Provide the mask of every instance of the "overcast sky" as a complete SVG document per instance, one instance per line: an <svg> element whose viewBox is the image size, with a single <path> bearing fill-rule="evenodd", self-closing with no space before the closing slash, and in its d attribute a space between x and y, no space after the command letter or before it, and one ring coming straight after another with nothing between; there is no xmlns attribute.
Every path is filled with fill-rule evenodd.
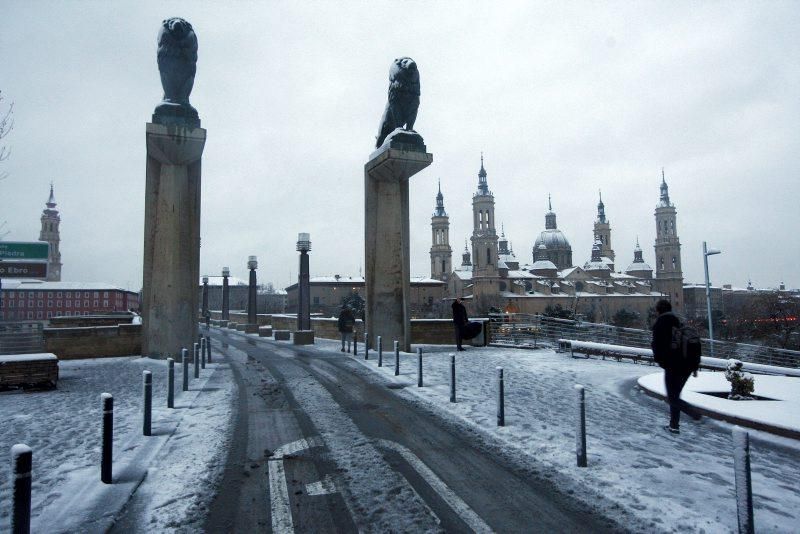
<svg viewBox="0 0 800 534"><path fill-rule="evenodd" d="M6 2L0 8L0 91L14 103L15 128L5 141L13 152L0 168L10 174L0 185L0 223L7 220L5 240L36 240L51 180L61 215L63 280L112 282L138 291L142 277L145 169L145 125L162 96L156 61L156 36L162 19L180 15L192 23L200 41L197 73L191 100L208 132L202 170L201 272L215 274L228 265L234 275L245 278L247 255L259 256L259 281L286 287L297 274L296 233L312 233L312 275L357 275L363 264L363 166L372 150L386 98L389 66L394 57L413 56L420 68L422 93L416 129L423 136L435 162L411 180L411 274L430 275L430 224L438 178L442 184L456 266L471 229L471 203L483 150L490 188L496 198L496 215L521 262L530 261L532 243L543 228L549 192L561 227L572 244L574 264L582 265L590 256L598 189L602 189L619 270L630 264L637 235L647 261L654 266L655 210L663 166L677 211L685 280L703 282L702 240L724 251L710 260L713 283L800 286L800 175L800 3L796 2L346 2Z"/></svg>

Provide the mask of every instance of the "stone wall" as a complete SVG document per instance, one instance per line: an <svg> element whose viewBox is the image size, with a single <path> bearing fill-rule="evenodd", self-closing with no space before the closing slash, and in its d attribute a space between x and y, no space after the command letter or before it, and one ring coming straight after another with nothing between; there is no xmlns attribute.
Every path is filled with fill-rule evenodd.
<svg viewBox="0 0 800 534"><path fill-rule="evenodd" d="M133 317L130 313L123 314L101 315L75 316L68 316L54 317L49 320L49 327L54 328L68 328L98 326L115 326L119 324L131 324Z"/></svg>
<svg viewBox="0 0 800 534"><path fill-rule="evenodd" d="M45 351L56 354L59 359L79 359L136 355L141 354L142 336L142 324L120 324L116 326L83 327L67 328L44 328Z"/></svg>

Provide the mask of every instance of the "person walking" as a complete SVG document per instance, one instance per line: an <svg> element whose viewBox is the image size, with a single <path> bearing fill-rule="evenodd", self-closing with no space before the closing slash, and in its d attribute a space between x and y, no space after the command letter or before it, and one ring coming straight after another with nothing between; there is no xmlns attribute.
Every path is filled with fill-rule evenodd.
<svg viewBox="0 0 800 534"><path fill-rule="evenodd" d="M463 337L463 330L468 323L468 318L465 306L462 303L462 299L457 296L452 305L452 314L456 339L457 349L458 351L462 351L466 350L462 347Z"/></svg>
<svg viewBox="0 0 800 534"><path fill-rule="evenodd" d="M353 312L349 306L344 306L341 311L338 318L338 329L341 335L341 352L345 352L345 342L347 345L347 352L350 353L351 349L351 345L353 338L353 333L356 322Z"/></svg>
<svg viewBox="0 0 800 534"><path fill-rule="evenodd" d="M699 420L701 416L684 401L679 398L683 388L694 369L689 369L684 361L680 347L673 347L673 331L682 327L680 319L673 313L670 302L666 300L659 300L655 307L658 316L652 328L652 340L651 345L655 362L664 369L665 385L667 400L670 406L670 422L664 428L671 433L680 434L679 426L680 412L683 411L695 420Z"/></svg>

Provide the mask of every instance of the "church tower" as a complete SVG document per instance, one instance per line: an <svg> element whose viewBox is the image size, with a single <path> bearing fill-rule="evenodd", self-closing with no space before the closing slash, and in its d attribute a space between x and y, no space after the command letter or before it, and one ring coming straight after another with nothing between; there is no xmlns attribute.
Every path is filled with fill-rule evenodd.
<svg viewBox="0 0 800 534"><path fill-rule="evenodd" d="M471 255L465 238L465 246L464 251L462 255L462 261L461 270L467 270L472 271Z"/></svg>
<svg viewBox="0 0 800 534"><path fill-rule="evenodd" d="M494 198L488 187L487 174L483 162L483 155L481 155L481 166L478 176L478 189L473 198L473 234L471 238L473 271L476 275L487 276L496 276L498 260L498 238L495 227Z"/></svg>
<svg viewBox="0 0 800 534"><path fill-rule="evenodd" d="M660 199L655 210L655 217L657 229L657 235L654 247L656 260L656 276L654 282L654 289L661 292L672 303L673 309L680 311L683 307L683 281L680 250L680 242L677 234L676 215L676 209L670 201L663 169L662 170L662 182L660 186Z"/></svg>
<svg viewBox="0 0 800 534"><path fill-rule="evenodd" d="M430 250L431 262L431 278L439 280L446 281L452 270L452 250L449 244L449 218L444 208L440 182L439 183L439 189L436 199L436 207L431 220L432 234L432 245Z"/></svg>
<svg viewBox="0 0 800 534"><path fill-rule="evenodd" d="M49 199L46 203L46 208L43 212L41 218L41 228L39 241L49 242L50 248L48 260L48 268L47 281L61 281L61 256L59 248L60 238L59 230L60 218L54 197L53 186L51 182Z"/></svg>
<svg viewBox="0 0 800 534"><path fill-rule="evenodd" d="M599 202L597 206L597 217L594 224L594 234L595 240L599 241L601 245L601 256L608 258L613 262L615 258L614 252L611 246L611 235L610 224L606 217L604 205L601 192L600 192Z"/></svg>

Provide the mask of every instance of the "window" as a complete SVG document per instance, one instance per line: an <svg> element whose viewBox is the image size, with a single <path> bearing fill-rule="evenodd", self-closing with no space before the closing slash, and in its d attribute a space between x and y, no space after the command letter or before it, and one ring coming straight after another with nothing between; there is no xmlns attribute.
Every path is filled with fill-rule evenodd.
<svg viewBox="0 0 800 534"><path fill-rule="evenodd" d="M27 318L29 319L33 319L34 317L34 313L31 311L30 310L27 314Z"/></svg>
<svg viewBox="0 0 800 534"><path fill-rule="evenodd" d="M8 302L8 306L9 308L13 308L15 305L15 301L11 300L9 301Z"/></svg>
<svg viewBox="0 0 800 534"><path fill-rule="evenodd" d="M318 296L314 296L316 297L313 297L313 304L315 305L319 305L320 303L320 298Z"/></svg>
<svg viewBox="0 0 800 534"><path fill-rule="evenodd" d="M48 308L51 308L53 306L53 302L52 300L48 300L47 305Z"/></svg>
<svg viewBox="0 0 800 534"><path fill-rule="evenodd" d="M103 294L104 299L105 298L108 298L109 296L108 290L107 292L106 290Z"/></svg>
<svg viewBox="0 0 800 534"><path fill-rule="evenodd" d="M93 296L95 297L93 298L99 298L99 292L95 291Z"/></svg>
<svg viewBox="0 0 800 534"><path fill-rule="evenodd" d="M58 291L60 292L57 292L57 298L62 298L62 292Z"/></svg>
<svg viewBox="0 0 800 534"><path fill-rule="evenodd" d="M66 298L71 298L71 292L66 292L65 294Z"/></svg>
<svg viewBox="0 0 800 534"><path fill-rule="evenodd" d="M71 316L71 311L66 311L65 316Z"/></svg>
<svg viewBox="0 0 800 534"><path fill-rule="evenodd" d="M446 260L443 259L442 262L442 272L445 273L447 272L446 265Z"/></svg>
<svg viewBox="0 0 800 534"><path fill-rule="evenodd" d="M489 248L487 248L487 261L486 259L487 265L491 265L491 249Z"/></svg>
<svg viewBox="0 0 800 534"><path fill-rule="evenodd" d="M48 319L52 318L52 312L50 311L47 312L47 317Z"/></svg>
<svg viewBox="0 0 800 534"><path fill-rule="evenodd" d="M672 259L672 268L675 269L676 269L677 264L676 257L673 256Z"/></svg>
<svg viewBox="0 0 800 534"><path fill-rule="evenodd" d="M77 299L74 303L74 307L79 308L80 308L80 301L78 300Z"/></svg>
<svg viewBox="0 0 800 534"><path fill-rule="evenodd" d="M28 308L33 308L34 306L34 302L33 300L29 300L28 303Z"/></svg>
<svg viewBox="0 0 800 534"><path fill-rule="evenodd" d="M93 304L95 308L99 306L99 302L98 300L94 300L94 304Z"/></svg>
<svg viewBox="0 0 800 534"><path fill-rule="evenodd" d="M53 292L48 292L48 298L53 298Z"/></svg>
<svg viewBox="0 0 800 534"><path fill-rule="evenodd" d="M60 317L62 316L62 312L61 311L57 311L56 313L56 317Z"/></svg>
<svg viewBox="0 0 800 534"><path fill-rule="evenodd" d="M62 308L62 301L60 300L58 300L56 304L56 307L60 308L61 306Z"/></svg>
<svg viewBox="0 0 800 534"><path fill-rule="evenodd" d="M109 305L109 301L108 300L104 300L103 302L103 306L106 307L110 306Z"/></svg>
<svg viewBox="0 0 800 534"><path fill-rule="evenodd" d="M90 301L86 300L84 302L84 307L87 308L89 307L89 302Z"/></svg>
<svg viewBox="0 0 800 534"><path fill-rule="evenodd" d="M30 299L34 298L34 292L30 291L29 293L28 291L28 298Z"/></svg>
<svg viewBox="0 0 800 534"><path fill-rule="evenodd" d="M84 293L84 297L87 298L91 297L90 296L90 292L89 291L85 291Z"/></svg>

